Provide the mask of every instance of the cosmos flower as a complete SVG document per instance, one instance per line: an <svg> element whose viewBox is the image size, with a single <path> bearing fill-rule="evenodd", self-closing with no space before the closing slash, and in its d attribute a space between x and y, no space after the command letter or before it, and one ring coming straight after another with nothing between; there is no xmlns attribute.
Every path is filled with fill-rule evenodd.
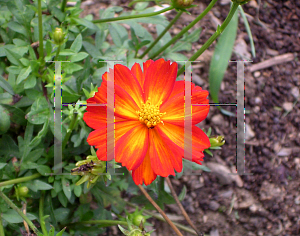
<svg viewBox="0 0 300 236"><path fill-rule="evenodd" d="M185 81L176 81L177 73L177 63L160 59L156 61L149 60L143 63L143 71L138 63L134 64L131 70L125 66L118 64L107 73L103 74L102 83L93 97L87 100L87 110L83 118L87 125L95 130L90 133L87 140L89 144L97 148L97 155L100 160L110 161L110 155L106 152L112 148L107 149L107 145L114 145L115 161L120 163L132 172L132 176L135 183L149 185L156 179L157 175L164 177L175 174L174 170L182 172L182 158L184 158L184 131L185 105L184 95ZM204 155L202 151L210 146L209 139L205 133L195 125L205 119L209 110L209 105L192 106L192 138L191 142L192 152L192 161L201 164ZM107 86L114 74L114 94L115 100L114 117L115 142L110 141L114 136L107 133L107 106L95 106L95 104L107 104ZM192 104L208 104L208 92L191 83L192 99Z"/></svg>

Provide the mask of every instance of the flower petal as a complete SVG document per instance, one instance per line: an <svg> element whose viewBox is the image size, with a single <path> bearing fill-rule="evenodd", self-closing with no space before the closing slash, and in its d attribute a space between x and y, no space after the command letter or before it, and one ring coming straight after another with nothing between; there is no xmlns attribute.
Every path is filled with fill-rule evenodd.
<svg viewBox="0 0 300 236"><path fill-rule="evenodd" d="M161 106L160 111L166 113L162 118L163 121L177 125L182 126L184 125L185 112L184 89L178 85L182 84L176 82L177 84L176 92L172 93L173 95L168 101ZM192 124L194 125L200 122L205 119L209 111L209 105L203 105L209 103L209 101L206 97L208 96L208 91L202 89L201 87L195 86L194 87L192 83L192 97L191 104L204 104L202 105L192 105ZM182 90L182 92L179 91Z"/></svg>
<svg viewBox="0 0 300 236"><path fill-rule="evenodd" d="M141 87L139 82L135 75L125 66L120 64L118 64L114 66L114 79L115 85L119 86L128 93L139 107L141 106L141 102L144 102L142 87Z"/></svg>
<svg viewBox="0 0 300 236"><path fill-rule="evenodd" d="M115 153L116 155L115 160L118 162L122 163L122 166L126 166L127 169L130 170L136 169L137 167L141 165L141 164L144 159L148 149L149 143L149 141L148 128L144 125L140 123L134 128L129 131L120 138L116 144Z"/></svg>
<svg viewBox="0 0 300 236"><path fill-rule="evenodd" d="M147 69L144 86L145 100L147 100L150 96L152 105L157 105L162 101L163 103L166 102L172 92L175 82L177 75L177 63L173 62L170 66L170 61L165 61L164 59L160 59L149 65Z"/></svg>
<svg viewBox="0 0 300 236"><path fill-rule="evenodd" d="M95 146L95 148L98 148L97 153L98 160L107 161L107 157L108 156L112 156L107 153L107 145L111 145L109 146L109 150L113 150L115 146L114 146L123 135L141 123L137 122L139 121L121 121L123 122L119 122L115 123L115 132L112 134L108 134L108 137L115 137L114 141L113 138L107 138L107 124L105 124L101 127L95 130L90 133L87 139L87 141L91 146ZM109 162L111 159L108 160ZM108 144L107 142L108 139Z"/></svg>
<svg viewBox="0 0 300 236"><path fill-rule="evenodd" d="M181 172L182 168L182 158L179 152L178 153L178 148L171 142L167 139L163 138L156 129L150 129L149 132L149 139L150 143L149 150L149 154L151 158L151 166L155 174L159 175L163 177L166 177L170 175L175 175L174 169L174 167L176 171Z"/></svg>
<svg viewBox="0 0 300 236"><path fill-rule="evenodd" d="M141 165L136 169L132 171L132 177L136 185L142 185L144 181L145 186L150 184L155 180L157 176L154 172L151 167L151 163L149 153L148 151Z"/></svg>
<svg viewBox="0 0 300 236"><path fill-rule="evenodd" d="M190 160L196 162L201 165L200 161L202 161L204 156L203 151L203 150L208 148L210 147L210 143L209 139L205 133L199 128L193 124L192 129L192 136L190 140L187 142L192 143L191 148L192 146L192 160ZM164 123L164 125L160 125L157 127L160 134L164 139L168 139L178 147L180 148L180 152L182 157L184 156L184 127L175 125L168 123Z"/></svg>

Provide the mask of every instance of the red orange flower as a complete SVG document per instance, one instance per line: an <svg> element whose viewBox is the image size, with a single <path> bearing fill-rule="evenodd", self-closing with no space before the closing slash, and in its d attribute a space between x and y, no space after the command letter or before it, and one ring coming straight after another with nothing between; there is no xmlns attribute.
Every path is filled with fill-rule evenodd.
<svg viewBox="0 0 300 236"><path fill-rule="evenodd" d="M98 90L93 97L87 100L87 111L84 115L84 120L89 126L95 130L90 133L87 140L89 144L98 148L97 155L100 160L109 161L107 150L107 145L114 145L107 136L107 106L91 106L91 104L107 104L107 86L113 73L114 75L114 87L115 107L114 112L115 120L114 124L115 134L115 161L120 163L132 172L132 176L135 183L149 185L155 180L157 175L164 177L171 175L175 175L174 169L180 173L182 169L182 159L184 156L184 117L185 119L184 81L176 81L177 71L177 63L171 63L162 59L155 61L149 60L143 63L143 72L139 64L135 63L131 69L119 64L115 65L113 71L106 72L102 77L103 81ZM209 140L205 133L194 125L205 119L209 110L209 105L192 106L192 160L200 165L204 155L202 151L210 146ZM192 104L208 104L207 98L208 92L191 83L192 99Z"/></svg>

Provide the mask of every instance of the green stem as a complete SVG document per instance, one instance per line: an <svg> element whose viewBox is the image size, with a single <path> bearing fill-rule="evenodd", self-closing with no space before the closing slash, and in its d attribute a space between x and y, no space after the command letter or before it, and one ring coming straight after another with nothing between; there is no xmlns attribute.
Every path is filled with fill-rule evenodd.
<svg viewBox="0 0 300 236"><path fill-rule="evenodd" d="M30 181L30 180L35 179L41 176L39 173L36 173L36 174L29 176L19 178L11 180L0 182L0 187L9 185L18 183Z"/></svg>
<svg viewBox="0 0 300 236"><path fill-rule="evenodd" d="M66 134L64 139L62 143L62 150L64 150L67 143L73 130L74 129L77 118L77 113L73 112L73 114L72 119L70 123Z"/></svg>
<svg viewBox="0 0 300 236"><path fill-rule="evenodd" d="M111 18L101 19L91 21L94 23L104 23L116 21L132 19L138 18L147 17L158 15L167 11L174 9L172 6L169 7L156 12L141 14L135 15L123 16Z"/></svg>
<svg viewBox="0 0 300 236"><path fill-rule="evenodd" d="M44 219L44 215L43 211L44 207L44 195L45 195L44 191L42 191L39 204L39 214L40 224L42 231L44 235L44 236L48 236L48 234L45 223Z"/></svg>
<svg viewBox="0 0 300 236"><path fill-rule="evenodd" d="M205 16L211 9L215 4L218 1L216 0L212 0L211 2L203 12L194 20L187 26L183 29L165 45L152 56L151 59L155 58L167 48L180 38L182 37L184 33L185 33L191 28Z"/></svg>
<svg viewBox="0 0 300 236"><path fill-rule="evenodd" d="M60 51L61 47L61 45L58 45L57 52L56 50L56 55L54 61L57 61Z"/></svg>
<svg viewBox="0 0 300 236"><path fill-rule="evenodd" d="M77 225L77 223L82 224L103 224L111 226L116 225L121 225L128 226L128 223L125 221L108 220L90 220L88 221L76 222Z"/></svg>
<svg viewBox="0 0 300 236"><path fill-rule="evenodd" d="M65 12L65 8L66 6L67 0L63 0L61 4L61 11L64 12Z"/></svg>
<svg viewBox="0 0 300 236"><path fill-rule="evenodd" d="M20 215L33 231L36 234L40 233L33 223L32 222L12 201L1 191L0 192L0 197L2 197L5 202L14 210Z"/></svg>
<svg viewBox="0 0 300 236"><path fill-rule="evenodd" d="M42 15L41 0L38 0L38 20L39 36L39 57L42 64L41 66L43 66L44 62L44 58L43 41L43 34L42 19Z"/></svg>
<svg viewBox="0 0 300 236"><path fill-rule="evenodd" d="M3 228L2 217L0 212L0 236L5 236L4 229Z"/></svg>
<svg viewBox="0 0 300 236"><path fill-rule="evenodd" d="M183 230L194 235L197 235L197 233L192 229L181 224L174 222L173 222L178 228ZM143 213L145 213L145 215L150 215L155 218L162 221L166 222L164 218L157 214L153 213L152 212L147 210L143 210ZM125 201L127 205L134 207L134 208L138 207L140 211L142 209L144 208L139 207L136 205L129 202Z"/></svg>
<svg viewBox="0 0 300 236"><path fill-rule="evenodd" d="M195 60L209 47L216 39L225 29L231 20L239 5L238 3L233 3L229 13L222 25L217 27L219 28L217 30L208 40L188 61L193 61ZM185 66L182 66L178 71L177 76L178 76L184 72Z"/></svg>
<svg viewBox="0 0 300 236"><path fill-rule="evenodd" d="M180 13L179 11L175 17L164 30L156 39L145 51L139 58L141 59L152 49L165 34L173 25L179 18L183 12L181 10Z"/></svg>

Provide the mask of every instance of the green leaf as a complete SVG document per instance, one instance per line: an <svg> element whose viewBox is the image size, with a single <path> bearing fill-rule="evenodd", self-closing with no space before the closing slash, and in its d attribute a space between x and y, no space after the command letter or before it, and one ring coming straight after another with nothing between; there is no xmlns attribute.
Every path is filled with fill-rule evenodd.
<svg viewBox="0 0 300 236"><path fill-rule="evenodd" d="M39 144L44 136L47 134L49 126L50 120L51 119L47 119L42 128L36 136L36 137L33 138L29 144L29 146L33 148Z"/></svg>
<svg viewBox="0 0 300 236"><path fill-rule="evenodd" d="M48 176L51 172L51 171L50 167L49 167L45 165L39 165L39 168L38 166L37 170L40 174L44 176Z"/></svg>
<svg viewBox="0 0 300 236"><path fill-rule="evenodd" d="M78 197L80 197L82 192L82 188L81 185L77 186L79 185L75 185L74 188L74 194ZM1 168L1 162L0 164L0 170Z"/></svg>
<svg viewBox="0 0 300 236"><path fill-rule="evenodd" d="M103 31L99 30L96 32L95 40L95 44L98 49L101 49L103 45L102 45L105 40L105 35Z"/></svg>
<svg viewBox="0 0 300 236"><path fill-rule="evenodd" d="M31 66L30 66L26 68L24 68L22 69L18 77L17 78L16 84L18 85L20 83L27 78L31 71L32 71Z"/></svg>
<svg viewBox="0 0 300 236"><path fill-rule="evenodd" d="M178 199L181 201L185 198L187 190L185 184L182 189L180 195L179 193Z"/></svg>
<svg viewBox="0 0 300 236"><path fill-rule="evenodd" d="M72 195L71 191L70 182L64 177L62 177L61 182L62 180L62 185L63 191L68 200L70 200L70 199Z"/></svg>
<svg viewBox="0 0 300 236"><path fill-rule="evenodd" d="M73 20L80 25L84 26L90 29L96 29L95 25L91 22L85 19L79 18L72 18L72 20Z"/></svg>
<svg viewBox="0 0 300 236"><path fill-rule="evenodd" d="M88 54L84 52L80 52L80 53L75 54L70 57L70 61L73 62L81 61L87 57L88 55Z"/></svg>
<svg viewBox="0 0 300 236"><path fill-rule="evenodd" d="M9 130L11 122L10 121L10 116L8 111L4 107L0 105L0 133L1 135L5 133Z"/></svg>
<svg viewBox="0 0 300 236"><path fill-rule="evenodd" d="M21 58L20 61L21 62L23 66L28 67L30 65L30 61L29 60L25 58Z"/></svg>
<svg viewBox="0 0 300 236"><path fill-rule="evenodd" d="M63 49L65 50L61 50L59 54L61 56L71 56L75 54L75 52L73 50L69 49Z"/></svg>
<svg viewBox="0 0 300 236"><path fill-rule="evenodd" d="M28 120L30 123L35 124L42 124L46 122L49 118L50 113L48 103L45 98L46 97L40 97L32 104L31 108L31 111L27 114Z"/></svg>
<svg viewBox="0 0 300 236"><path fill-rule="evenodd" d="M9 83L0 75L0 87L1 87L5 90L12 95L14 95L14 93L13 89Z"/></svg>
<svg viewBox="0 0 300 236"><path fill-rule="evenodd" d="M2 218L8 222L14 224L19 223L23 223L23 218L15 211L11 209L9 210L4 213L2 213ZM35 220L36 218L33 214L29 213L26 213L26 216L31 220Z"/></svg>
<svg viewBox="0 0 300 236"><path fill-rule="evenodd" d="M3 104L4 107L12 114L11 119L12 122L18 124L25 126L27 122L25 118L25 113L19 108L13 106L5 105Z"/></svg>
<svg viewBox="0 0 300 236"><path fill-rule="evenodd" d="M7 67L7 70L10 74L19 75L22 69L22 67L20 66L11 66Z"/></svg>
<svg viewBox="0 0 300 236"><path fill-rule="evenodd" d="M13 43L17 46L25 46L29 45L30 46L29 42L27 42L23 40L16 38L14 40L13 38Z"/></svg>
<svg viewBox="0 0 300 236"><path fill-rule="evenodd" d="M239 5L239 11L243 19L245 27L246 30L249 38L251 48L251 52L254 59L256 57L256 53L255 48L253 37L251 31L251 29L249 25L248 20L241 5Z"/></svg>
<svg viewBox="0 0 300 236"><path fill-rule="evenodd" d="M13 96L10 94L6 92L2 93L0 93L0 104L4 104L8 105L12 103L13 103Z"/></svg>
<svg viewBox="0 0 300 236"><path fill-rule="evenodd" d="M62 236L64 231L66 230L66 227L64 228L58 233L57 234L56 236Z"/></svg>
<svg viewBox="0 0 300 236"><path fill-rule="evenodd" d="M59 209L55 209L54 212L54 213L56 217L57 222L62 222L68 219L69 213L70 213L70 209L66 208L57 208Z"/></svg>
<svg viewBox="0 0 300 236"><path fill-rule="evenodd" d="M7 164L8 163L0 163L0 169L3 169ZM78 185L78 187L79 187L79 186Z"/></svg>
<svg viewBox="0 0 300 236"><path fill-rule="evenodd" d="M33 88L36 84L36 77L34 75L30 75L32 76L29 76L25 82L24 87L24 89L28 89Z"/></svg>
<svg viewBox="0 0 300 236"><path fill-rule="evenodd" d="M82 69L83 67L81 65L74 63L70 62L72 63L65 63L64 67L63 68L65 72L65 73L69 74L73 74L73 73Z"/></svg>
<svg viewBox="0 0 300 236"><path fill-rule="evenodd" d="M35 180L34 179L33 184L38 190L48 190L54 188L49 184L40 180Z"/></svg>
<svg viewBox="0 0 300 236"><path fill-rule="evenodd" d="M88 42L84 41L83 40L83 45L86 51L94 58L100 58L102 55L98 48L97 48L92 44Z"/></svg>
<svg viewBox="0 0 300 236"><path fill-rule="evenodd" d="M37 161L41 156L44 152L44 148L40 148L36 149L32 151L25 157L24 157L23 161L24 163L27 162L33 162L33 163Z"/></svg>
<svg viewBox="0 0 300 236"><path fill-rule="evenodd" d="M58 198L61 204L65 207L67 207L68 201L68 200L63 192L59 192L58 194ZM57 219L58 222L60 220L58 218L60 217L56 217Z"/></svg>
<svg viewBox="0 0 300 236"><path fill-rule="evenodd" d="M48 236L55 236L55 229L52 225L51 228L49 231Z"/></svg>
<svg viewBox="0 0 300 236"><path fill-rule="evenodd" d="M22 66L21 62L18 60L22 57L20 55L6 48L4 48L4 50L6 54L8 60L13 64L17 65Z"/></svg>
<svg viewBox="0 0 300 236"><path fill-rule="evenodd" d="M216 45L212 59L210 65L209 73L210 95L214 103L219 103L218 94L219 94L220 86L222 81L230 59L232 52L236 36L237 31L238 15L236 11L230 22L227 27L223 32L220 37Z"/></svg>
<svg viewBox="0 0 300 236"><path fill-rule="evenodd" d="M200 165L198 164L185 159L183 159L184 166L185 170L183 171L186 171L186 169L193 170L202 170L208 172L210 172L210 169L207 167L203 165Z"/></svg>
<svg viewBox="0 0 300 236"><path fill-rule="evenodd" d="M75 39L70 48L72 50L75 52L79 52L82 46L82 36L83 35L79 34L78 35Z"/></svg>
<svg viewBox="0 0 300 236"><path fill-rule="evenodd" d="M113 41L116 46L120 48L123 44L126 39L128 39L128 35L127 31L124 27L119 24L115 23L111 23L109 26L109 31L111 35Z"/></svg>
<svg viewBox="0 0 300 236"><path fill-rule="evenodd" d="M26 37L27 37L27 33L25 28L23 28L25 27L15 21L12 21L7 24L7 25L10 29L23 35Z"/></svg>
<svg viewBox="0 0 300 236"><path fill-rule="evenodd" d="M8 135L4 134L0 140L0 155L3 155L9 157L19 157L19 148L16 144L15 142L10 135Z"/></svg>

